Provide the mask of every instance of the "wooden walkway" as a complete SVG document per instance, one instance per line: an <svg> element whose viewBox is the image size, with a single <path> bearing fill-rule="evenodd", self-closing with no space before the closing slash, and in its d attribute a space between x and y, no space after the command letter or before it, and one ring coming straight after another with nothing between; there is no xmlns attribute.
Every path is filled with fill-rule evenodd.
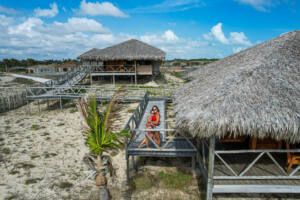
<svg viewBox="0 0 300 200"><path fill-rule="evenodd" d="M197 154L197 150L192 142L187 138L178 134L175 130L171 129L167 129L167 125L168 121L166 118L166 100L162 100L148 99L147 92L145 96L129 120L124 129L131 129L132 136L128 142L126 142L126 150L127 172L127 181L129 181L129 158L132 157L132 162L133 168L138 169L135 166L134 156L151 157L190 157L192 161L191 166L194 171L195 167L195 163ZM160 129L156 130L160 132L161 142L159 147L149 136L149 148L146 148L145 145L139 149L138 146L144 138L148 136L146 132L154 129L145 129L147 119L153 106L155 105L159 108L160 114Z"/></svg>
<svg viewBox="0 0 300 200"><path fill-rule="evenodd" d="M194 148L190 142L181 137L169 142L167 137L166 126L167 121L166 120L166 104L164 100L149 100L146 108L136 130L135 129L136 134L134 139L128 144L128 154L130 155L149 156L153 157L154 156L170 157L174 156L191 157L196 156L197 152ZM149 149L144 146L142 148L138 148L138 146L145 137L143 133L146 125L147 118L150 113L150 111L155 104L160 110L161 122L160 126L161 148L156 148L153 142L149 141Z"/></svg>

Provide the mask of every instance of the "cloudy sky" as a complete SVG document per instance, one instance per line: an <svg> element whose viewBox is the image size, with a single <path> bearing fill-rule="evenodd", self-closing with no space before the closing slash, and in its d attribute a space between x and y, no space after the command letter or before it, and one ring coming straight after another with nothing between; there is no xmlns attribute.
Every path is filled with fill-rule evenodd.
<svg viewBox="0 0 300 200"><path fill-rule="evenodd" d="M41 1L33 0L0 0L0 59L7 58L13 58L24 59L28 58L41 59L52 59L75 58L84 52L92 48L103 48L133 38L140 40L160 48L167 52L167 59L180 58L221 58L275 37L283 33L300 29L300 0L150 0L115 0L111 1L91 0L45 0Z"/></svg>

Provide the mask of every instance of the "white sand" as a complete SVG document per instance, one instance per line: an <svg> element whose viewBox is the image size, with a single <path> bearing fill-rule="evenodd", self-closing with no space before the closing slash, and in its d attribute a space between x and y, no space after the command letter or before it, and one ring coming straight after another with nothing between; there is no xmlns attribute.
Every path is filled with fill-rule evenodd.
<svg viewBox="0 0 300 200"><path fill-rule="evenodd" d="M176 83L184 83L184 80L173 75L169 73L164 73L165 79L171 82Z"/></svg>
<svg viewBox="0 0 300 200"><path fill-rule="evenodd" d="M0 135L1 153L4 157L7 169L5 167L4 162L0 162L0 174L2 178L0 180L0 200L9 197L15 197L12 199L19 199L23 198L30 199L38 198L36 199L62 199L66 198L75 199L86 199L91 191L96 188L93 179L84 180L92 171L85 166L82 161L83 156L90 151L84 143L84 139L82 135L82 120L79 112L70 113L76 108L63 109L63 113L59 110L45 111L45 104L42 105L42 112L38 114L38 109L36 103L30 104L32 115L26 114L26 106L20 108L6 113L0 116ZM117 169L125 168L125 157L123 151L112 160ZM127 111L128 107L121 109L128 114L123 114L121 119L116 121L116 125L123 128L130 115ZM113 184L117 185L125 181L123 170L118 170L118 177ZM65 189L58 187L64 182L73 183L72 187ZM32 130L32 125L39 126L38 130ZM36 183L27 183L31 179L36 179ZM5 150L7 154L2 154Z"/></svg>

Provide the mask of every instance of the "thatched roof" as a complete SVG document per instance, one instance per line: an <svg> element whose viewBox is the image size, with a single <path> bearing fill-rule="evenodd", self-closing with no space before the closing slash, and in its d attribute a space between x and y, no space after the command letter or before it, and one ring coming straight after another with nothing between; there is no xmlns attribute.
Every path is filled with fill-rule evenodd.
<svg viewBox="0 0 300 200"><path fill-rule="evenodd" d="M103 61L108 60L163 60L165 57L166 53L163 51L155 47L149 45L140 41L133 39L132 39L122 43L102 49L98 49L94 48L79 56L78 59L85 60L99 60Z"/></svg>
<svg viewBox="0 0 300 200"><path fill-rule="evenodd" d="M186 131L193 136L202 137L208 137L212 136L221 137L230 132L233 136L242 135L246 135L255 136L260 138L267 137L271 137L278 140L284 139L293 142L300 141L300 31L293 31L223 59L205 66L193 72L194 80L177 89L174 96L175 100L174 106L174 110L176 114L176 122L179 129Z"/></svg>

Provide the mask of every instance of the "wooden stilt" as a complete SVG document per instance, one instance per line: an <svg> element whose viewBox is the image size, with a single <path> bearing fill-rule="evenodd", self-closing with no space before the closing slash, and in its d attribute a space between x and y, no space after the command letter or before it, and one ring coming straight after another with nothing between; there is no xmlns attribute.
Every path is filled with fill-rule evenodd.
<svg viewBox="0 0 300 200"><path fill-rule="evenodd" d="M62 112L62 100L60 96L60 109Z"/></svg>
<svg viewBox="0 0 300 200"><path fill-rule="evenodd" d="M195 156L191 157L191 166L194 171L195 169Z"/></svg>
<svg viewBox="0 0 300 200"><path fill-rule="evenodd" d="M38 111L41 112L40 107L40 103L38 99Z"/></svg>
<svg viewBox="0 0 300 200"><path fill-rule="evenodd" d="M113 73L113 85L115 85L115 75Z"/></svg>
<svg viewBox="0 0 300 200"><path fill-rule="evenodd" d="M47 109L49 109L49 102L48 98L46 102L47 104Z"/></svg>
<svg viewBox="0 0 300 200"><path fill-rule="evenodd" d="M129 163L129 157L126 153L126 164L127 168L126 166L126 172L127 184L129 184L129 166L130 168Z"/></svg>
<svg viewBox="0 0 300 200"><path fill-rule="evenodd" d="M27 104L28 114L30 114L30 108L29 101L27 99Z"/></svg>
<svg viewBox="0 0 300 200"><path fill-rule="evenodd" d="M90 72L90 85L92 85L92 76Z"/></svg>
<svg viewBox="0 0 300 200"><path fill-rule="evenodd" d="M128 186L130 184L129 179L129 162L128 149L128 145L127 147L128 141L126 137L125 140L125 149L126 163L126 179Z"/></svg>
<svg viewBox="0 0 300 200"><path fill-rule="evenodd" d="M135 60L135 85L137 85L137 64Z"/></svg>
<svg viewBox="0 0 300 200"><path fill-rule="evenodd" d="M132 166L135 171L137 171L137 168L136 168L134 156L132 156Z"/></svg>
<svg viewBox="0 0 300 200"><path fill-rule="evenodd" d="M215 141L215 137L210 137L209 140L209 153L208 170L208 176L207 187L206 200L212 200L213 194L213 188L214 182L213 178L214 168L214 161Z"/></svg>

